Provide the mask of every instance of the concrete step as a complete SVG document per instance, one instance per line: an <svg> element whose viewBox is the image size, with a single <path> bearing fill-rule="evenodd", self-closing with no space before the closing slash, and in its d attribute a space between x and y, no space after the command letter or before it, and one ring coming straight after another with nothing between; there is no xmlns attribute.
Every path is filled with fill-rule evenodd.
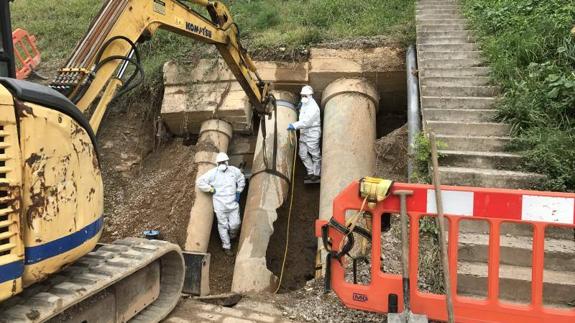
<svg viewBox="0 0 575 323"><path fill-rule="evenodd" d="M421 92L423 96L429 96L452 97L492 97L496 96L498 92L498 88L494 86L421 86Z"/></svg>
<svg viewBox="0 0 575 323"><path fill-rule="evenodd" d="M462 25L467 25L467 20L462 18L461 18L439 19L426 17L425 18L421 17L421 18L416 19L416 26L422 25L437 24L443 24Z"/></svg>
<svg viewBox="0 0 575 323"><path fill-rule="evenodd" d="M482 77L489 76L490 72L490 67L468 67L466 68L427 68L419 71L420 75L419 74L420 78L429 77Z"/></svg>
<svg viewBox="0 0 575 323"><path fill-rule="evenodd" d="M486 152L468 151L446 150L440 150L440 164L445 166L454 167L466 167L480 169L493 169L516 170L519 168L521 161L521 155L513 154L502 152Z"/></svg>
<svg viewBox="0 0 575 323"><path fill-rule="evenodd" d="M419 24L416 29L418 33L421 32L447 31L459 31L466 30L468 29L466 25L460 24Z"/></svg>
<svg viewBox="0 0 575 323"><path fill-rule="evenodd" d="M451 97L429 96L422 96L422 106L424 109L431 108L458 109L489 109L493 108L496 102L496 99L492 97Z"/></svg>
<svg viewBox="0 0 575 323"><path fill-rule="evenodd" d="M421 5L459 5L459 2L456 0L420 0L416 2L418 3L416 4Z"/></svg>
<svg viewBox="0 0 575 323"><path fill-rule="evenodd" d="M524 236L514 236L503 234L500 237L500 264L527 267L532 266L532 237ZM559 271L571 271L575 272L575 241L564 239L546 239L545 244L545 258L544 265L545 269ZM458 261L487 263L488 259L489 234L464 233L459 235L458 248Z"/></svg>
<svg viewBox="0 0 575 323"><path fill-rule="evenodd" d="M455 0L420 0L416 2L419 5L459 5L459 1Z"/></svg>
<svg viewBox="0 0 575 323"><path fill-rule="evenodd" d="M452 51L420 51L418 57L420 59L425 59L423 60L432 59L477 59L481 59L481 51L460 51L456 52Z"/></svg>
<svg viewBox="0 0 575 323"><path fill-rule="evenodd" d="M431 109L427 108L423 110L424 119L428 121L451 121L474 122L493 122L498 111L494 109Z"/></svg>
<svg viewBox="0 0 575 323"><path fill-rule="evenodd" d="M445 37L459 37L463 39L467 39L472 36L469 31L465 30L458 30L454 31L430 31L426 32L420 31L417 32L417 36L418 40L421 39L433 39Z"/></svg>
<svg viewBox="0 0 575 323"><path fill-rule="evenodd" d="M443 135L437 135L436 137L438 141L444 142L450 150L475 151L504 151L505 147L511 142L511 137L496 137L474 136Z"/></svg>
<svg viewBox="0 0 575 323"><path fill-rule="evenodd" d="M455 6L451 6L449 7L432 7L416 8L416 16L424 17L426 15L442 15L461 16L461 12L459 8Z"/></svg>
<svg viewBox="0 0 575 323"><path fill-rule="evenodd" d="M492 136L507 136L510 132L510 126L502 123L482 122L471 122L449 121L426 121L427 126L427 130L433 131L437 134L446 135L455 135Z"/></svg>
<svg viewBox="0 0 575 323"><path fill-rule="evenodd" d="M451 86L455 85L464 86L487 86L490 82L490 77L474 77L476 76L471 77L467 77L430 77L420 78L421 85L426 86Z"/></svg>
<svg viewBox="0 0 575 323"><path fill-rule="evenodd" d="M428 59L424 56L418 59L418 67L424 70L430 68L465 68L484 66L485 62L479 58L463 59L451 59L447 58L443 59Z"/></svg>
<svg viewBox="0 0 575 323"><path fill-rule="evenodd" d="M513 302L529 303L531 300L531 268L517 266L501 265L499 275L500 292L499 297L502 299ZM544 300L548 304L566 305L573 300L575 288L575 274L571 272L550 271L546 271L543 289ZM487 289L487 267L483 264L471 262L460 262L458 265L458 279L457 288L458 294L469 295L476 295L478 291Z"/></svg>
<svg viewBox="0 0 575 323"><path fill-rule="evenodd" d="M458 13L454 14L448 13L449 14L437 13L429 13L425 12L427 13L420 13L416 15L416 22L422 20L428 20L433 19L431 20L451 19L465 19L462 15Z"/></svg>
<svg viewBox="0 0 575 323"><path fill-rule="evenodd" d="M501 235L519 237L517 236L532 237L533 235L533 226L525 223L513 223L510 222L504 223L500 226L500 231ZM548 226L545 231L545 239L553 239L560 240L575 241L575 234L573 229L564 227ZM468 221L461 221L459 226L460 232L472 234L481 234L488 235L490 230L489 225L486 221ZM574 272L575 268L572 267Z"/></svg>
<svg viewBox="0 0 575 323"><path fill-rule="evenodd" d="M453 52L462 51L473 51L479 49L475 43L470 43L464 42L466 43L444 44L417 44L417 48L419 53L427 51L455 51Z"/></svg>
<svg viewBox="0 0 575 323"><path fill-rule="evenodd" d="M532 189L537 186L544 177L539 174L515 171L479 169L464 167L440 167L441 183L447 185L465 186L486 187L500 188L519 189Z"/></svg>
<svg viewBox="0 0 575 323"><path fill-rule="evenodd" d="M439 13L443 14L458 13L460 12L459 6L450 4L446 5L431 5L419 4L415 6L415 12L416 14L423 13Z"/></svg>
<svg viewBox="0 0 575 323"><path fill-rule="evenodd" d="M470 36L445 36L441 37L437 37L429 38L417 39L417 45L439 45L450 44L471 43L475 43L474 39Z"/></svg>
<svg viewBox="0 0 575 323"><path fill-rule="evenodd" d="M418 1L416 4L416 9L444 9L459 8L459 6L457 3L449 2L450 3L443 2L429 3Z"/></svg>

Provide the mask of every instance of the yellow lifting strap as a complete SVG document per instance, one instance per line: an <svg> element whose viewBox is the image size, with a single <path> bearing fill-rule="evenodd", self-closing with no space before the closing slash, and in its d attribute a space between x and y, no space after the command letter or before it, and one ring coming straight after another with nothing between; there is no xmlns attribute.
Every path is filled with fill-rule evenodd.
<svg viewBox="0 0 575 323"><path fill-rule="evenodd" d="M362 206L358 212L346 221L346 225L349 230L348 236L353 231L359 220L363 217L370 216L365 211L366 202L369 208L374 208L377 203L383 201L389 194L390 189L394 181L379 178L369 177L365 177L360 180L360 195L363 200ZM361 252L363 255L366 251L366 242L365 238L362 242ZM366 229L371 232L371 223L366 219ZM347 238L346 234L346 239L342 239L340 250Z"/></svg>
<svg viewBox="0 0 575 323"><path fill-rule="evenodd" d="M389 195L389 191L394 181L379 178L371 177L365 177L360 180L360 195L362 198L367 199L368 205L370 208L374 208L376 203L378 203L382 201Z"/></svg>

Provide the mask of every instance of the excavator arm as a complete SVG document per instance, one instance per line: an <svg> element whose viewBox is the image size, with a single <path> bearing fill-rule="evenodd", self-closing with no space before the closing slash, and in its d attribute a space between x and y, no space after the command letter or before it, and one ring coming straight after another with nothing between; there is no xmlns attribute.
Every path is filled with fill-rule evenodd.
<svg viewBox="0 0 575 323"><path fill-rule="evenodd" d="M185 3L177 0L108 0L92 22L88 31L79 43L65 66L60 70L51 87L61 92L74 102L82 112L88 110L99 97L99 100L91 115L90 124L96 132L109 103L114 97L132 88L131 84L125 84L122 78L129 64L135 65L136 70L125 83L131 83L137 78L136 73L143 75L143 70L140 64L136 44L151 37L160 28L186 36L198 41L215 45L246 94L257 113L268 113L267 107L269 85L261 80L250 57L239 41L239 30L226 6L219 1L193 0L189 2L206 9L210 19L206 18Z"/></svg>

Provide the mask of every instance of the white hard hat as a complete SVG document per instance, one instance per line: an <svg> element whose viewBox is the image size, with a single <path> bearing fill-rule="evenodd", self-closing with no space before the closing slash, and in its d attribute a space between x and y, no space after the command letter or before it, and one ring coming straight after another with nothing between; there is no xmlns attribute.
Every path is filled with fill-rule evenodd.
<svg viewBox="0 0 575 323"><path fill-rule="evenodd" d="M225 162L229 160L229 158L227 154L223 152L221 152L217 154L216 159L216 163L218 163Z"/></svg>
<svg viewBox="0 0 575 323"><path fill-rule="evenodd" d="M300 93L302 95L313 95L313 88L311 86L307 85L305 86L303 86Z"/></svg>

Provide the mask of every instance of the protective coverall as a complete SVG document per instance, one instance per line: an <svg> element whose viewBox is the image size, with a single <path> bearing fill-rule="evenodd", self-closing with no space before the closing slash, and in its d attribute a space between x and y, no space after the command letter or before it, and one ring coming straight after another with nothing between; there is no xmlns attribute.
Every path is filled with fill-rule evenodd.
<svg viewBox="0 0 575 323"><path fill-rule="evenodd" d="M311 175L320 176L321 166L321 153L320 149L321 131L321 121L320 108L314 99L311 96L306 103L302 102L299 117L297 122L293 123L293 128L300 130L299 155L307 171L307 175Z"/></svg>
<svg viewBox="0 0 575 323"><path fill-rule="evenodd" d="M239 204L236 200L237 193L241 193L245 186L245 180L244 176L240 170L233 166L227 166L222 170L223 167L217 167L210 170L197 179L196 184L199 189L204 192L213 193L213 206L216 216L218 224L218 230L222 243L223 249L231 249L230 235L232 239L238 235L241 223L239 211Z"/></svg>

